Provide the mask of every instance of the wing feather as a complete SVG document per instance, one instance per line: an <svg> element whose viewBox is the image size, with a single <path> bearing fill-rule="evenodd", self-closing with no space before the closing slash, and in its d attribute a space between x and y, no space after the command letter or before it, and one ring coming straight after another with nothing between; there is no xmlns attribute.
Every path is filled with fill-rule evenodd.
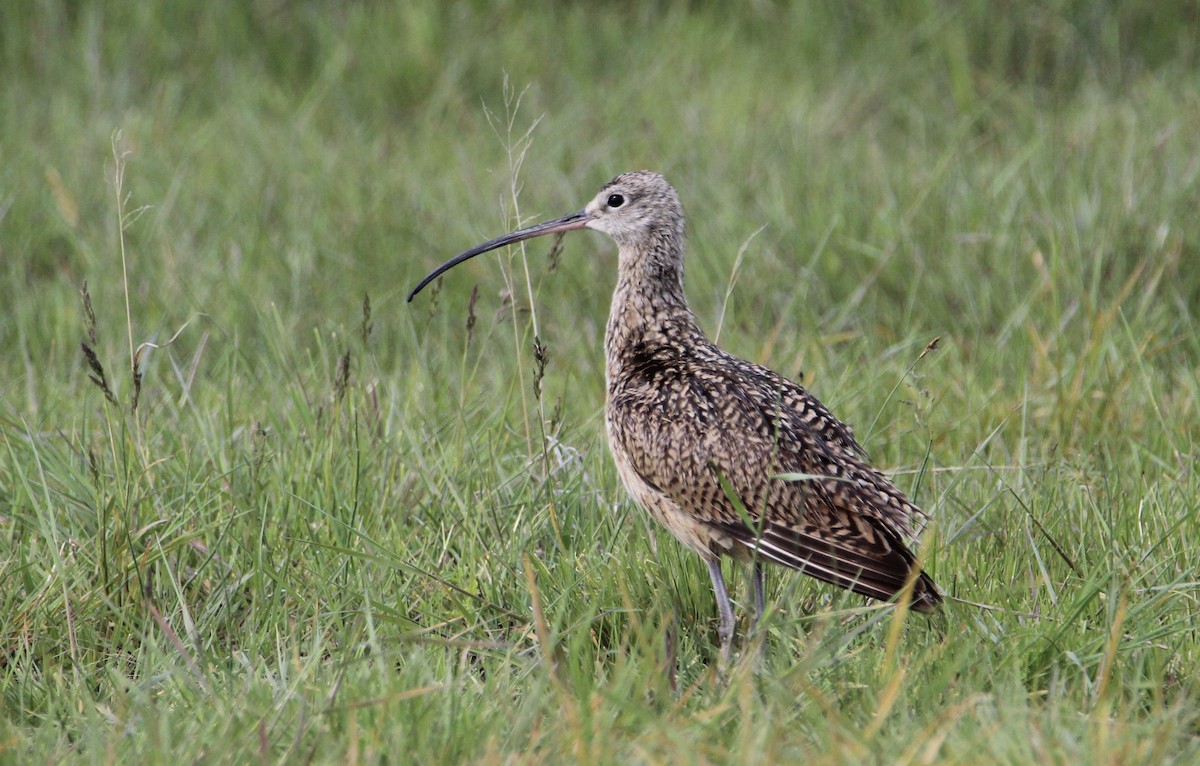
<svg viewBox="0 0 1200 766"><path fill-rule="evenodd" d="M913 579L913 608L926 611L942 600L931 578L924 573L903 539L911 533L910 518L922 513L883 475L867 464L853 434L804 389L764 368L725 355L717 364L701 365L693 358L675 357L660 350L637 358L637 374L618 380L610 392L607 416L613 448L644 483L711 531L715 554L723 544L803 572L818 579L876 599L892 599ZM780 474L808 474L805 480L782 480Z"/></svg>

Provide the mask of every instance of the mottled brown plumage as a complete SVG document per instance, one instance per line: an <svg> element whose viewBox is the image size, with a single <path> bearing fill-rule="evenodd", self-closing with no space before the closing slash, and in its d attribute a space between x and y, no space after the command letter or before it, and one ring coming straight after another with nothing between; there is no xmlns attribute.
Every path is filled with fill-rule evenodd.
<svg viewBox="0 0 1200 766"><path fill-rule="evenodd" d="M758 614L763 608L761 560L773 561L871 598L890 600L912 582L912 608L928 612L942 601L934 582L921 569L904 541L914 536L913 519L924 515L882 474L870 466L851 431L804 388L766 368L734 357L713 344L697 326L683 293L684 214L675 190L657 172L624 173L608 183L583 211L489 241L452 259L420 282L408 300L442 272L478 254L530 237L588 227L608 234L619 244L618 278L605 337L608 441L622 480L639 503L685 545L706 559L718 602L723 653L728 654L735 621L718 560L723 555L754 562L754 595Z"/></svg>

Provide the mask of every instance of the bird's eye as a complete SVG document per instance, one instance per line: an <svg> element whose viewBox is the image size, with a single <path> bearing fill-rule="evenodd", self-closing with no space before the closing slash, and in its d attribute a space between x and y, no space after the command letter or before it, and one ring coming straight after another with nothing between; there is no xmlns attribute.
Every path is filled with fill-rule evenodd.
<svg viewBox="0 0 1200 766"><path fill-rule="evenodd" d="M622 206L625 202L625 198L623 195L613 193L607 199L607 206L611 208L617 208Z"/></svg>

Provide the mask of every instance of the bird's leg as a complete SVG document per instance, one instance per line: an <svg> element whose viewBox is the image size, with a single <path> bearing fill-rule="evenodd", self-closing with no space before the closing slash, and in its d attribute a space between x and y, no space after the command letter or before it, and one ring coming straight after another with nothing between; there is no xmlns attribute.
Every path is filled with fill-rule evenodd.
<svg viewBox="0 0 1200 766"><path fill-rule="evenodd" d="M751 635L758 648L756 670L765 658L766 647L765 636L759 637L758 628L765 610L764 577L764 569L763 562L756 558L753 563L752 585L755 608L750 630Z"/></svg>
<svg viewBox="0 0 1200 766"><path fill-rule="evenodd" d="M710 575L713 585L721 622L719 630L719 634L721 641L721 655L723 663L728 661L730 657L735 626L734 614L723 576L719 559L715 558L707 561Z"/></svg>
<svg viewBox="0 0 1200 766"><path fill-rule="evenodd" d="M764 568L762 562L756 558L753 564L753 594L755 607L755 611L751 629L753 632L757 630L758 625L765 610L764 579Z"/></svg>

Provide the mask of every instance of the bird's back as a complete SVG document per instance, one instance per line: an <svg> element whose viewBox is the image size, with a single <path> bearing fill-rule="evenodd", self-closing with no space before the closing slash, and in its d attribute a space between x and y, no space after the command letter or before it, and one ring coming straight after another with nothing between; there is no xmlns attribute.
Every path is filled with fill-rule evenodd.
<svg viewBox="0 0 1200 766"><path fill-rule="evenodd" d="M927 574L914 575L917 562L903 541L913 535L913 522L925 515L882 474L867 464L853 433L804 388L766 368L734 357L715 346L684 316L676 327L661 326L635 336L609 340L607 415L610 445L623 479L637 499L686 544L706 557L728 554L741 558L757 555L871 597L887 599L899 592L911 577L916 577L913 607L932 607L940 598Z"/></svg>

